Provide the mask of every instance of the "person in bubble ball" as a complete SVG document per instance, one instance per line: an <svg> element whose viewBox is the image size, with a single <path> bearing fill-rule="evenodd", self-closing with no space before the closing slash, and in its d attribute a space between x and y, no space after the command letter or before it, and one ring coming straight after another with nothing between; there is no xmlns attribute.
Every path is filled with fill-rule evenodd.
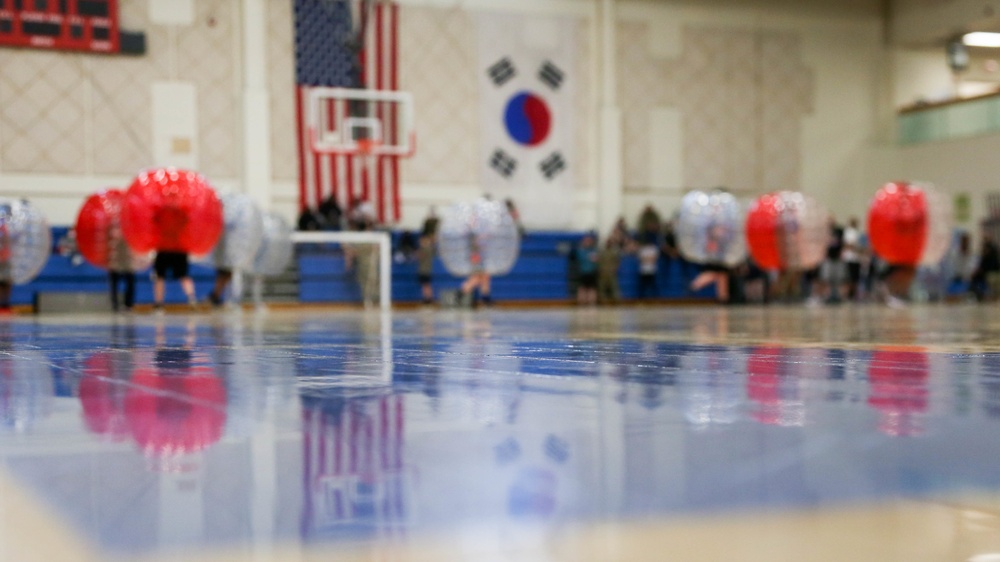
<svg viewBox="0 0 1000 562"><path fill-rule="evenodd" d="M489 273L486 271L481 248L475 234L471 232L468 236L470 252L470 259L472 266L472 271L463 283L461 287L461 291L467 302L471 300L474 306L480 301L487 306L492 304L492 300L490 294L491 279ZM473 300L474 294L478 289L478 300Z"/></svg>
<svg viewBox="0 0 1000 562"><path fill-rule="evenodd" d="M716 298L719 303L729 303L729 282L730 268L723 262L725 250L733 236L732 230L721 224L714 224L708 229L706 243L706 254L712 259L703 266L703 270L691 283L689 287L690 291L695 292L714 284L716 289Z"/></svg>
<svg viewBox="0 0 1000 562"><path fill-rule="evenodd" d="M195 288L193 280L189 275L189 258L187 253L172 251L157 251L153 267L154 312L162 312L166 289L165 283L168 275L174 279L179 281L182 289L192 310L197 310L198 306L195 294Z"/></svg>

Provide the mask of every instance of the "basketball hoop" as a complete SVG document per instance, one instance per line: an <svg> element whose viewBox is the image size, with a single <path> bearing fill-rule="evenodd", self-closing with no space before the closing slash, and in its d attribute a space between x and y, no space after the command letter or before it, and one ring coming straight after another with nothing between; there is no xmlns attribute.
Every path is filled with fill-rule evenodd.
<svg viewBox="0 0 1000 562"><path fill-rule="evenodd" d="M358 154L365 156L369 156L374 153L379 144L376 140L366 138L364 139L358 139L355 141Z"/></svg>
<svg viewBox="0 0 1000 562"><path fill-rule="evenodd" d="M412 106L412 95L407 92L336 88L314 87L309 92L308 108L309 134L312 152L319 154L382 156L408 158L414 154L416 142ZM355 112L359 105L364 110Z"/></svg>

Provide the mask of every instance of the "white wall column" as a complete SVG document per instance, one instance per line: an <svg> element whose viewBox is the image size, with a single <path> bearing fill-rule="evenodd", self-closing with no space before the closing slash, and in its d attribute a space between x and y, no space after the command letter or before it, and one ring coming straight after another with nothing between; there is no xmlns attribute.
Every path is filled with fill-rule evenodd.
<svg viewBox="0 0 1000 562"><path fill-rule="evenodd" d="M242 0L243 119L244 141L243 148L243 191L250 196L265 210L271 210L271 184L272 172L270 142L270 97L267 81L267 31L266 0Z"/></svg>
<svg viewBox="0 0 1000 562"><path fill-rule="evenodd" d="M599 89L597 154L599 165L597 192L597 226L601 233L606 233L611 227L621 213L623 196L622 161L622 115L617 103L616 48L616 33L617 17L614 0L594 0L599 3L597 11L597 23L599 31Z"/></svg>

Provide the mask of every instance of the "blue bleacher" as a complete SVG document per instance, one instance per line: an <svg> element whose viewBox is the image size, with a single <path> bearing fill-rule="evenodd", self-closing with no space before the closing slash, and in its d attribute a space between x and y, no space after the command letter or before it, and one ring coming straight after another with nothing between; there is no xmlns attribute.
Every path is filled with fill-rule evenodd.
<svg viewBox="0 0 1000 562"><path fill-rule="evenodd" d="M570 288L568 250L583 238L584 232L530 232L523 239L519 258L512 271L507 276L495 277L492 281L492 296L499 301L555 301L571 299ZM299 297L302 302L357 302L361 296L353 272L346 270L342 256L335 250L325 249L320 251L302 253L299 257L300 290ZM661 258L656 295L661 298L686 298L695 297L710 298L713 294L711 288L691 296L687 291L687 286L698 270L696 266ZM393 263L392 292L394 302L419 302L420 288L417 279L417 263L411 260ZM638 278L638 259L634 256L624 256L619 274L619 282L624 300L637 298ZM463 280L449 274L438 258L434 265L433 284L436 292L458 288ZM398 232L393 234L393 246L398 248L401 236Z"/></svg>
<svg viewBox="0 0 1000 562"><path fill-rule="evenodd" d="M583 237L583 232L531 232L524 237L518 261L509 275L493 278L493 297L499 301L557 301L570 299L569 261L566 252ZM353 272L347 269L338 248L311 248L307 246L298 250L299 298L301 302L359 302L360 291ZM86 263L74 264L66 257L54 252L38 277L29 284L15 287L12 295L13 305L30 305L36 292L107 292L107 273ZM697 267L661 258L658 280L658 296L662 298L683 298L692 296L686 292L686 286L697 272ZM417 279L417 264L413 261L396 262L393 267L392 286L393 299L397 302L419 302L420 289ZM637 297L638 262L635 256L624 256L619 274L619 282L624 300ZM433 280L435 291L457 289L463 280L451 276L440 261L436 259ZM214 279L214 268L192 263L191 272L201 297L206 294ZM152 282L146 270L137 276L137 303L152 303ZM167 303L183 303L185 298L177 283L167 283ZM66 227L54 227L53 232L53 248L66 233ZM402 233L393 233L394 247L398 245ZM711 289L694 296L711 297Z"/></svg>

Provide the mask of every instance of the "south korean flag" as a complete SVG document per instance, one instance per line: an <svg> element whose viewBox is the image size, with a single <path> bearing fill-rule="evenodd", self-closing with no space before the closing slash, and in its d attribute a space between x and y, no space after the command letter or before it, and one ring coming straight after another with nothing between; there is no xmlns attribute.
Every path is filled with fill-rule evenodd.
<svg viewBox="0 0 1000 562"><path fill-rule="evenodd" d="M574 109L576 104L574 75L577 19L566 17L523 16L491 14L480 14L478 25L480 79L481 151L481 176L485 191L497 198L511 197L518 205L522 219L528 227L565 228L571 226L573 202L573 177L575 132Z"/></svg>

